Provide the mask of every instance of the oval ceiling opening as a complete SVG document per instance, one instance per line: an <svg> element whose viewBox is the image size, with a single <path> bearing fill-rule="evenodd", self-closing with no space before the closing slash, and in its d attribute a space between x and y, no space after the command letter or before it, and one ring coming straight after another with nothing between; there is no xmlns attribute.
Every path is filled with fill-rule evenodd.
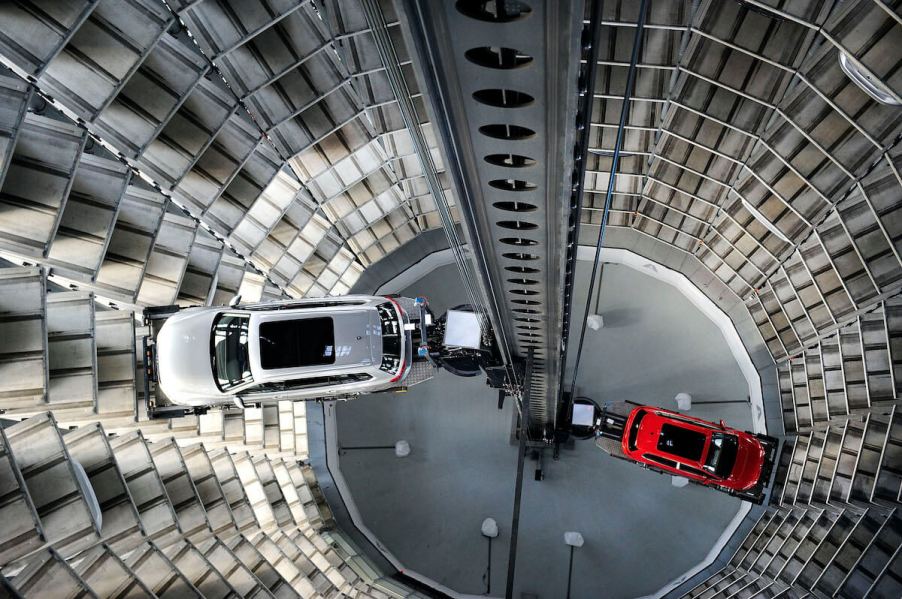
<svg viewBox="0 0 902 599"><path fill-rule="evenodd" d="M508 201L500 201L493 203L493 206L501 210L512 212L532 212L538 208L534 205L526 202Z"/></svg>
<svg viewBox="0 0 902 599"><path fill-rule="evenodd" d="M531 254L519 252L509 252L501 255L505 258L514 260L525 261L532 261L540 259L538 256Z"/></svg>
<svg viewBox="0 0 902 599"><path fill-rule="evenodd" d="M528 16L531 12L531 7L518 0L491 1L479 0L457 0L456 7L460 13L477 20L495 23L505 23L515 21Z"/></svg>
<svg viewBox="0 0 902 599"><path fill-rule="evenodd" d="M513 179L497 179L489 181L489 185L494 188L503 190L516 192L527 191L531 191L536 189L537 185L528 181Z"/></svg>
<svg viewBox="0 0 902 599"><path fill-rule="evenodd" d="M496 225L502 228L517 230L534 230L538 228L536 224L524 221L497 221Z"/></svg>
<svg viewBox="0 0 902 599"><path fill-rule="evenodd" d="M522 266L506 266L505 270L512 272L523 274L529 274L540 273L540 269Z"/></svg>
<svg viewBox="0 0 902 599"><path fill-rule="evenodd" d="M473 98L479 102L489 106L501 108L519 108L527 106L534 101L534 97L527 93L515 90L496 88L478 90L473 93Z"/></svg>
<svg viewBox="0 0 902 599"><path fill-rule="evenodd" d="M485 46L468 49L465 53L465 57L471 62L480 66L488 68L506 70L519 68L528 65L533 61L533 57L513 48L505 47Z"/></svg>
<svg viewBox="0 0 902 599"><path fill-rule="evenodd" d="M491 154L484 157L485 161L493 165L511 168L523 168L535 165L537 163L534 159L518 154Z"/></svg>
<svg viewBox="0 0 902 599"><path fill-rule="evenodd" d="M536 134L534 130L522 126L507 124L490 124L479 127L479 132L491 138L513 141L519 141L531 138Z"/></svg>

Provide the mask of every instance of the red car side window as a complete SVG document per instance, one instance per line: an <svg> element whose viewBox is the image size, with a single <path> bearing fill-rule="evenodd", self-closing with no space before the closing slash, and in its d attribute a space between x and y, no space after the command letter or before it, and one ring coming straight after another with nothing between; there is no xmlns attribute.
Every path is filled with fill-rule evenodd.
<svg viewBox="0 0 902 599"><path fill-rule="evenodd" d="M703 471L684 464L680 464L680 470L699 477L709 478L711 476Z"/></svg>
<svg viewBox="0 0 902 599"><path fill-rule="evenodd" d="M647 454L643 454L643 458L647 460L661 464L668 467L676 469L677 467L677 462L652 454L645 453Z"/></svg>

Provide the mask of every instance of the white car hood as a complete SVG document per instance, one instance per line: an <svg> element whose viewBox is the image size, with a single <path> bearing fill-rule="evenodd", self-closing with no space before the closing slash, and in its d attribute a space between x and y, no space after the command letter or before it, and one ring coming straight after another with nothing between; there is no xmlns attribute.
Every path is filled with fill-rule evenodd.
<svg viewBox="0 0 902 599"><path fill-rule="evenodd" d="M221 311L208 309L187 309L170 317L162 326L156 340L156 353L159 384L166 395L174 401L191 396L220 397L224 394L216 387L213 377L210 342L213 321Z"/></svg>

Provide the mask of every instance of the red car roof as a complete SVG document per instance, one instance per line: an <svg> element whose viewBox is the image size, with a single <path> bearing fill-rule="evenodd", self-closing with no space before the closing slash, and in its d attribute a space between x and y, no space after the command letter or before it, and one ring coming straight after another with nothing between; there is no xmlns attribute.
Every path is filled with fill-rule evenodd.
<svg viewBox="0 0 902 599"><path fill-rule="evenodd" d="M667 414L659 410L648 410L641 423L636 441L636 451L666 455L677 461L701 468L707 453L711 434L715 430L708 424L700 424L693 419L680 415Z"/></svg>
<svg viewBox="0 0 902 599"><path fill-rule="evenodd" d="M757 438L750 434L686 415L650 406L643 406L634 409L627 420L622 444L624 453L634 460L697 480L714 481L719 485L741 490L754 486L760 475L764 460L764 450ZM717 437L718 448L730 445L732 452L728 462L723 461L724 450L711 456L714 460L710 468L704 467L713 447L712 436L716 433L722 433ZM728 467L728 471L720 472L720 477L713 471L718 464Z"/></svg>

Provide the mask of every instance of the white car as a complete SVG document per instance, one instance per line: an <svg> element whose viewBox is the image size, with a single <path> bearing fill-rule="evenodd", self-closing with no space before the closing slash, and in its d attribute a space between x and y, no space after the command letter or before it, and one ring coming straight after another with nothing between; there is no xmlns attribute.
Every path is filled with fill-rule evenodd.
<svg viewBox="0 0 902 599"><path fill-rule="evenodd" d="M240 406L270 401L352 396L400 386L412 367L411 319L401 305L415 300L373 296L344 296L335 298L314 298L230 307L198 307L181 310L165 320L153 344L155 378L160 389L173 404L199 407L233 402Z"/></svg>

